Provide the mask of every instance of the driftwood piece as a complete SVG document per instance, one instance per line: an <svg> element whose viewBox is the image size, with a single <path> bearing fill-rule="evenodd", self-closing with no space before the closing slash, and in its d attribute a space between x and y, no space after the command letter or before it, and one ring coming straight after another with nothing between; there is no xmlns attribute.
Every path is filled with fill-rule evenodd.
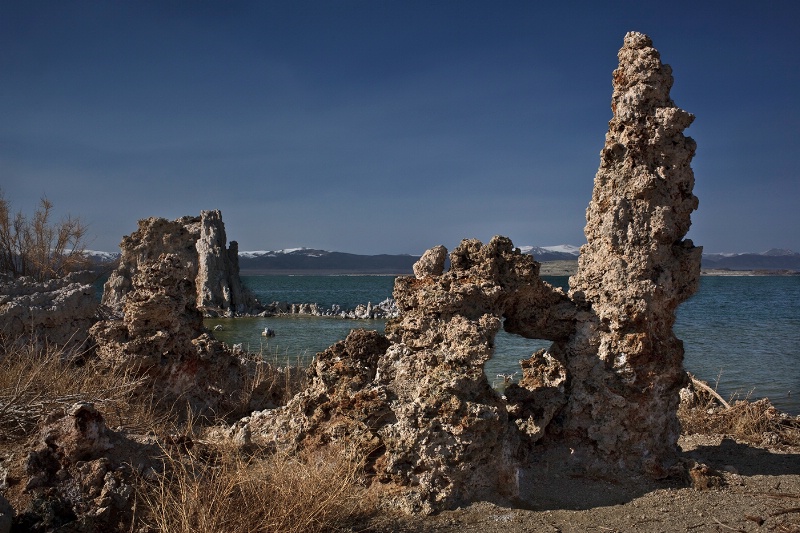
<svg viewBox="0 0 800 533"><path fill-rule="evenodd" d="M727 409L731 408L730 404L725 400L713 389L705 383L697 379L690 374L690 377L693 385L702 389L711 394L715 398Z"/></svg>

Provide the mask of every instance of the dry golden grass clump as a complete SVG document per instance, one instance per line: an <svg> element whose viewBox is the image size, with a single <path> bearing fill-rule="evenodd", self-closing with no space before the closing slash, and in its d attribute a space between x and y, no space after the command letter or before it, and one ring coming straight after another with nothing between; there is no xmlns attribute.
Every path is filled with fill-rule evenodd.
<svg viewBox="0 0 800 533"><path fill-rule="evenodd" d="M162 405L145 378L105 365L88 357L84 360L69 359L58 347L29 344L0 350L0 456L24 456L47 416L55 410L65 411L78 400L92 402L105 418L107 426L129 436L149 434L162 444L150 461L152 468L141 471L135 477L137 503L131 511L130 530L174 532L329 531L347 527L374 514L378 501L370 496L364 483L362 458L334 445L314 453L288 454L250 447L245 449L216 433L217 437L204 440L203 435L215 435L213 424L224 425L224 421L197 417L178 404ZM305 372L301 369L263 365L248 385L255 390L261 382L276 384L284 402L304 386ZM27 496L15 489L8 497L20 512L27 504Z"/></svg>
<svg viewBox="0 0 800 533"><path fill-rule="evenodd" d="M756 401L742 400L727 402L705 383L692 378L694 386L694 396L691 401L683 401L679 407L678 414L684 434L718 434L729 435L739 440L758 445L774 445L800 446L800 417L794 417L778 411L766 398Z"/></svg>
<svg viewBox="0 0 800 533"><path fill-rule="evenodd" d="M375 509L375 500L369 497L367 488L361 484L362 462L345 449L334 446L313 454L291 455L280 453L245 454L234 447L217 444L209 449L165 453L163 473L141 483L140 498L144 507L143 522L158 531L207 533L223 531L234 533L266 531L297 532L322 532L344 527L371 515Z"/></svg>
<svg viewBox="0 0 800 533"><path fill-rule="evenodd" d="M47 414L59 408L66 408L79 401L92 402L103 412L109 426L124 426L130 428L152 427L157 417L152 401L147 402L145 380L131 373L90 361L86 362L66 355L59 347L33 342L24 344L5 342L0 355L0 440L11 440L24 437L34 430Z"/></svg>

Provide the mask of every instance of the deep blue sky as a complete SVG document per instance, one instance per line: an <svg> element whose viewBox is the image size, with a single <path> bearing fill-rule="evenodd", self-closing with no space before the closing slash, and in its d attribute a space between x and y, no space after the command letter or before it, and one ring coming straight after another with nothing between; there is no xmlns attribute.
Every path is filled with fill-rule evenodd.
<svg viewBox="0 0 800 533"><path fill-rule="evenodd" d="M708 252L761 251L778 246L800 251L800 6L796 0L691 2L365 1L70 1L0 0L0 188L16 209L31 212L42 193L55 203L59 215L76 214L90 225L90 248L115 251L122 236L135 231L137 219L153 216L176 217L221 208L229 239L238 240L243 251L304 246L357 253L419 253L439 243L453 248L462 238L506 235L519 245L582 244L586 210L610 114L611 76L626 31L646 32L674 72L673 101L698 117L688 132L699 147L693 165L700 204L689 236Z"/></svg>

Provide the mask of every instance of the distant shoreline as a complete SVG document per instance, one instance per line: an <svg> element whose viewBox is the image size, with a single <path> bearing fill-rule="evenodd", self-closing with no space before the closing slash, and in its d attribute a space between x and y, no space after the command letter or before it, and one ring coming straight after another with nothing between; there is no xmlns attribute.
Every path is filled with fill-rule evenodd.
<svg viewBox="0 0 800 533"><path fill-rule="evenodd" d="M249 276L285 275L290 276L397 276L414 275L411 271L382 270L378 269L365 270L349 269L240 269L240 275ZM800 276L800 271L790 270L746 270L712 269L705 268L701 270L701 276L738 276L742 277L755 276ZM578 261L562 260L541 263L540 270L540 276L571 276L577 272Z"/></svg>
<svg viewBox="0 0 800 533"><path fill-rule="evenodd" d="M701 269L701 275L708 276L796 276L800 275L800 271L788 270L739 270L717 269Z"/></svg>
<svg viewBox="0 0 800 533"><path fill-rule="evenodd" d="M412 275L412 272L404 272L372 270L366 270L362 271L350 269L240 269L240 276L260 276L275 275L298 276L397 276Z"/></svg>

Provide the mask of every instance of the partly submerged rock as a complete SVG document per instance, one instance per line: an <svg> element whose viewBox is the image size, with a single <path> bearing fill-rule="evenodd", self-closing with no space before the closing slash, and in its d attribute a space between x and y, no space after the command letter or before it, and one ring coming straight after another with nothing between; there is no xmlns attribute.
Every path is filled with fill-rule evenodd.
<svg viewBox="0 0 800 533"><path fill-rule="evenodd" d="M156 217L140 220L138 230L132 234L124 237L120 245L121 251L120 263L106 283L102 303L118 313L122 312L127 294L132 290L132 279L142 264L155 260L163 254L173 255L189 271L196 290L195 298L196 306L204 313L211 316L260 312L261 308L254 295L243 286L239 276L238 245L235 240L226 248L226 234L220 211L201 211L200 217L186 216L173 221Z"/></svg>

